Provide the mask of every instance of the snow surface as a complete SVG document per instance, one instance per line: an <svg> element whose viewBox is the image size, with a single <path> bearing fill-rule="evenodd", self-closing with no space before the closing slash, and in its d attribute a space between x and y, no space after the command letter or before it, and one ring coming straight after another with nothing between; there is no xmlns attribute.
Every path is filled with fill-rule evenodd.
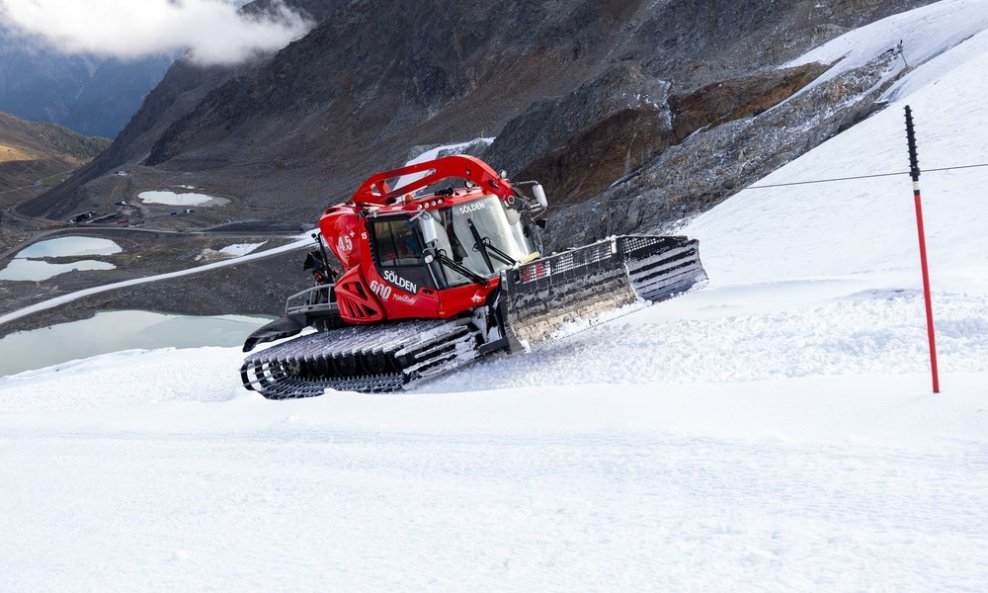
<svg viewBox="0 0 988 593"><path fill-rule="evenodd" d="M686 225L685 233L698 237L711 282L703 289L595 327L527 354L491 357L412 393L378 396L334 392L306 401L270 402L239 387L240 352L232 347L119 352L0 379L0 510L0 558L3 591L672 591L983 592L988 579L988 212L982 200L988 168L924 173L923 190L940 352L942 395L931 395L911 189L908 176L744 192ZM921 165L928 168L988 162L988 54L966 46L978 37L941 47L953 68L935 77L916 69L924 84L904 81L886 109L761 181L760 185L906 170L902 107L909 102L917 119ZM895 35L925 28L925 12L914 11Z"/></svg>
<svg viewBox="0 0 988 593"><path fill-rule="evenodd" d="M227 202L227 200L205 194L190 192L183 192L179 193L168 191L146 191L138 194L138 196L144 203L169 205L178 206L200 206L217 205Z"/></svg>
<svg viewBox="0 0 988 593"><path fill-rule="evenodd" d="M260 242L258 243L245 243L235 244L224 247L219 250L222 253L232 257L240 257L253 252L265 244L267 242Z"/></svg>
<svg viewBox="0 0 988 593"><path fill-rule="evenodd" d="M211 260L222 259L232 257L241 257L255 251L267 242L260 242L258 243L242 243L229 245L218 250L207 248L195 257L195 261Z"/></svg>
<svg viewBox="0 0 988 593"><path fill-rule="evenodd" d="M970 51L984 51L986 47L983 33L988 27L988 8L983 0L943 0L912 11L891 16L847 33L784 65L788 67L817 62L836 65L800 92L805 92L849 70L863 66L876 57L887 51L901 52L897 68L889 72L890 76L906 66L914 68L922 66L963 42L965 51L952 52L953 58L941 59L926 72L944 73L953 66L968 61ZM932 80L924 75L910 75L911 85L928 85Z"/></svg>

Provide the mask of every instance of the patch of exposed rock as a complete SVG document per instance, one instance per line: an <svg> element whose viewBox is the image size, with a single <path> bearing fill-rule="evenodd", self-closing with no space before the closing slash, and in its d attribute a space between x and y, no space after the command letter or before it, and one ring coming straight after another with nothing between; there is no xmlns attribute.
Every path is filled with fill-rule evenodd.
<svg viewBox="0 0 988 593"><path fill-rule="evenodd" d="M560 204L578 202L598 194L617 178L649 161L675 140L669 103L669 83L645 76L636 65L621 64L559 99L539 101L508 123L482 158L507 169L515 179L538 179Z"/></svg>
<svg viewBox="0 0 988 593"><path fill-rule="evenodd" d="M554 211L549 223L557 230L550 235L550 245L554 248L580 244L618 233L669 228L685 217L706 210L812 148L865 118L882 107L877 98L904 72L891 49L867 64L793 96L765 110L751 106L749 114L717 125L713 123L701 134L692 134L680 143L671 147L635 174L587 202ZM727 109L716 109L710 115L715 116ZM730 108L731 102L715 104Z"/></svg>
<svg viewBox="0 0 988 593"><path fill-rule="evenodd" d="M675 135L678 143L697 131L706 128L712 128L734 120L756 116L779 104L801 90L829 68L825 65L813 63L789 69L763 71L752 75L720 81L707 85L687 94L674 95L669 98L669 107L675 115L674 120Z"/></svg>

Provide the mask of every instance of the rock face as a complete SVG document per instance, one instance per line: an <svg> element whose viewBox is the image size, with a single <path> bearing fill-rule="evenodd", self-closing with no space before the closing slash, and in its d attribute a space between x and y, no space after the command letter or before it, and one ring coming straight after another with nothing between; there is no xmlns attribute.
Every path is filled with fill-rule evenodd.
<svg viewBox="0 0 988 593"><path fill-rule="evenodd" d="M712 128L734 120L756 116L789 98L827 70L827 65L809 64L796 68L758 72L753 75L719 81L705 86L686 94L670 96L669 105L675 116L675 135L678 143L701 128Z"/></svg>
<svg viewBox="0 0 988 593"><path fill-rule="evenodd" d="M713 122L734 115L733 119L691 135L642 167L632 178L611 188L592 199L559 212L552 222L558 228L550 244L556 247L587 242L612 234L629 232L642 228L662 228L690 214L707 209L866 117L881 107L876 101L895 79L880 84L888 72L895 69L897 57L890 51L862 67L848 72L827 83L789 97L784 103L775 100L767 111L757 104L748 105L742 110L731 107L735 102L712 102L707 113ZM795 71L780 74L778 82L788 94L787 78L804 76ZM689 111L687 117L695 117L695 111ZM731 90L717 94L734 95ZM741 80L742 87L752 81Z"/></svg>
<svg viewBox="0 0 988 593"><path fill-rule="evenodd" d="M933 0L572 0L564 3L539 0L429 0L381 3L368 0L296 0L290 3L320 23L306 36L271 57L233 69L202 70L179 60L107 152L62 186L20 207L25 214L60 218L70 211L106 209L113 200L180 182L229 200L225 208L202 208L179 224L206 227L233 222L296 227L313 223L328 204L344 201L366 174L404 164L413 148L497 136L482 157L517 178L542 180L550 195L548 245L560 248L612 233L659 227L716 203L875 110L876 82L892 61L889 57L807 92L801 92L826 69L826 64L779 70L779 65L850 29ZM126 184L113 174L121 167L128 173ZM264 9L259 1L246 10Z"/></svg>
<svg viewBox="0 0 988 593"><path fill-rule="evenodd" d="M105 155L53 193L22 208L25 214L56 217L81 208L101 209L108 182L99 179L124 166L133 166L133 191L157 188L180 172L192 184L231 198L235 213L203 215L204 226L234 217L307 224L330 202L342 200L366 173L401 164L410 147L498 135L485 158L517 175L543 179L557 204L574 204L593 197L691 135L764 110L787 97L819 73L813 67L779 74L776 65L849 28L930 0L819 1L723 0L610 1L466 0L452 4L439 0L410 3L378 3L367 0L297 0L289 3L322 24L271 58L234 69L200 69L179 60ZM257 1L246 10L262 10L266 4Z"/></svg>
<svg viewBox="0 0 988 593"><path fill-rule="evenodd" d="M484 156L486 160L506 168L518 179L538 179L559 204L579 202L598 194L615 180L649 161L672 143L675 138L669 101L669 83L645 76L636 65L620 64L561 98L536 102L518 117L508 122Z"/></svg>

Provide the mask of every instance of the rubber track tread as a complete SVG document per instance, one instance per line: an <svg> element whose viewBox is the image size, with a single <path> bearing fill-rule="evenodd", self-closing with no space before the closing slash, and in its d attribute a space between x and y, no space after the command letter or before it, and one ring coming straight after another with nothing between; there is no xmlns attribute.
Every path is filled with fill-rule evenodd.
<svg viewBox="0 0 988 593"><path fill-rule="evenodd" d="M377 326L346 327L302 336L249 355L240 369L243 385L270 399L300 398L320 395L328 388L346 391L375 392L391 392L405 389L422 379L438 376L470 362L478 356L479 333L466 319L399 322Z"/></svg>

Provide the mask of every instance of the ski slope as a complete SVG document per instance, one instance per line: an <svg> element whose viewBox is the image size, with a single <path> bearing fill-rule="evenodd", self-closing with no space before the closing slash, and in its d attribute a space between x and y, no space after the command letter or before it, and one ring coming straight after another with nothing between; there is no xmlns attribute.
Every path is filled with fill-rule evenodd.
<svg viewBox="0 0 988 593"><path fill-rule="evenodd" d="M526 355L492 357L408 394L379 396L332 392L311 400L270 402L240 388L238 349L214 348L118 352L0 379L0 573L4 591L535 591L982 592L988 582L988 215L984 200L988 167L923 174L923 190L940 354L942 396L931 395L911 184L907 176L769 189L749 189L685 225L684 233L698 238L711 282L703 289L585 331ZM988 53L975 34L962 41L951 38L897 86L884 110L758 183L764 185L907 170L902 109L911 104L916 118L921 166L928 169L988 162ZM922 35L932 10L963 9L984 18L988 5L957 0L900 15L888 35Z"/></svg>

